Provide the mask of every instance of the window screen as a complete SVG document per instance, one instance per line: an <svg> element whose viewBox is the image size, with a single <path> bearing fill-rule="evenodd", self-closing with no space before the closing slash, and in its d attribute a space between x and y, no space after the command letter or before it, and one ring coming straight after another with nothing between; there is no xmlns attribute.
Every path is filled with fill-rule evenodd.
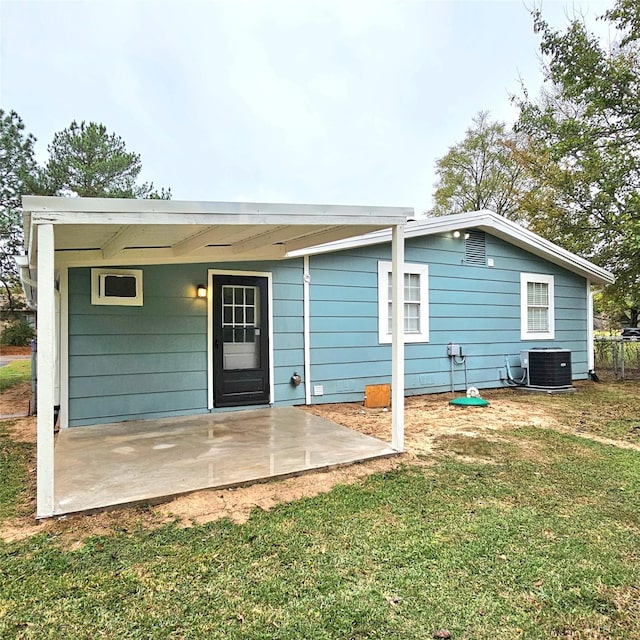
<svg viewBox="0 0 640 640"><path fill-rule="evenodd" d="M137 280L135 276L123 275L103 275L103 295L109 297L114 297L135 298L137 294Z"/></svg>
<svg viewBox="0 0 640 640"><path fill-rule="evenodd" d="M143 306L143 270L137 269L93 268L91 272L91 304L99 305Z"/></svg>
<svg viewBox="0 0 640 640"><path fill-rule="evenodd" d="M527 282L527 323L528 331L533 332L547 332L549 329L549 296L548 294L549 284L541 282Z"/></svg>

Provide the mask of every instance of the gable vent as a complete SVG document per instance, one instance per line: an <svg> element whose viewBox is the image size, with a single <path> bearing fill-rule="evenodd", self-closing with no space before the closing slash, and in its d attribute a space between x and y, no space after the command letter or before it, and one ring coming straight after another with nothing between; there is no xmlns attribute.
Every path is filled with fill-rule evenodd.
<svg viewBox="0 0 640 640"><path fill-rule="evenodd" d="M486 239L484 231L470 230L466 233L465 246L465 262L468 264L486 266Z"/></svg>

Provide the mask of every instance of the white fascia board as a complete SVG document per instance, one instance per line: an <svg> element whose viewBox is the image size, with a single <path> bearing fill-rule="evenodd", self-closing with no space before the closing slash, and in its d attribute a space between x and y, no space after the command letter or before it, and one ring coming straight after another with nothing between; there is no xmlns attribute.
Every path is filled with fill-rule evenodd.
<svg viewBox="0 0 640 640"><path fill-rule="evenodd" d="M405 228L405 239L450 232L467 228L478 228L525 250L587 278L596 284L612 284L615 280L613 274L583 258L572 253L511 221L490 211L482 210L409 222ZM289 253L287 257L298 257L302 255L313 255L391 242L391 232L387 229L332 243L327 243L313 248Z"/></svg>
<svg viewBox="0 0 640 640"><path fill-rule="evenodd" d="M32 196L23 196L23 210L31 212L35 223L74 224L149 224L149 216L153 215L152 224L312 224L322 225L351 224L368 224L385 227L404 223L413 213L413 209L405 207L394 207L273 203L203 202L160 200L103 198L79 198Z"/></svg>

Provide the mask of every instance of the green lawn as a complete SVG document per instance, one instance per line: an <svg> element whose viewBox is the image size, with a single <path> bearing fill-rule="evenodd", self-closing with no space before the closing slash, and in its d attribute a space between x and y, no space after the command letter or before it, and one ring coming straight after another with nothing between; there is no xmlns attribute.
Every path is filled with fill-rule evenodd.
<svg viewBox="0 0 640 640"><path fill-rule="evenodd" d="M225 520L186 529L173 525L132 531L118 530L86 540L79 548L69 549L63 538L47 533L14 544L0 543L0 638L82 638L429 639L437 629L447 628L455 640L533 639L595 640L640 638L640 453L534 427L501 432L498 442L452 435L444 439L433 465L408 463L391 473L374 475L357 485L335 487L330 493L282 505L270 512L257 511L241 526ZM0 428L3 480L11 488L0 494L3 503L19 503L30 480L28 451ZM586 422L589 405L596 423L607 401L597 392L581 392ZM465 463L454 451L476 459ZM559 402L544 395L534 402ZM16 510L0 511L3 520Z"/></svg>
<svg viewBox="0 0 640 640"><path fill-rule="evenodd" d="M31 359L25 360L15 360L4 366L0 367L0 392L5 390L22 382L29 381L31 380Z"/></svg>
<svg viewBox="0 0 640 640"><path fill-rule="evenodd" d="M555 418L561 424L577 434L586 433L633 443L640 445L640 382L632 380L614 382L590 383L582 383L575 394L548 395L544 394L511 394L508 400L523 404L523 411L530 405L544 406Z"/></svg>

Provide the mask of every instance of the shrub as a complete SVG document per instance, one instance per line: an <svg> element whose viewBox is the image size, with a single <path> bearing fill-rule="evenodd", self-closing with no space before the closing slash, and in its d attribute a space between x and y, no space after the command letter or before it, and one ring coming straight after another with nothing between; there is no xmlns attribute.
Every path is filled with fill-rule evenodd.
<svg viewBox="0 0 640 640"><path fill-rule="evenodd" d="M25 321L21 319L12 322L5 327L0 333L0 344L8 346L27 346L32 338L35 336L35 330Z"/></svg>

